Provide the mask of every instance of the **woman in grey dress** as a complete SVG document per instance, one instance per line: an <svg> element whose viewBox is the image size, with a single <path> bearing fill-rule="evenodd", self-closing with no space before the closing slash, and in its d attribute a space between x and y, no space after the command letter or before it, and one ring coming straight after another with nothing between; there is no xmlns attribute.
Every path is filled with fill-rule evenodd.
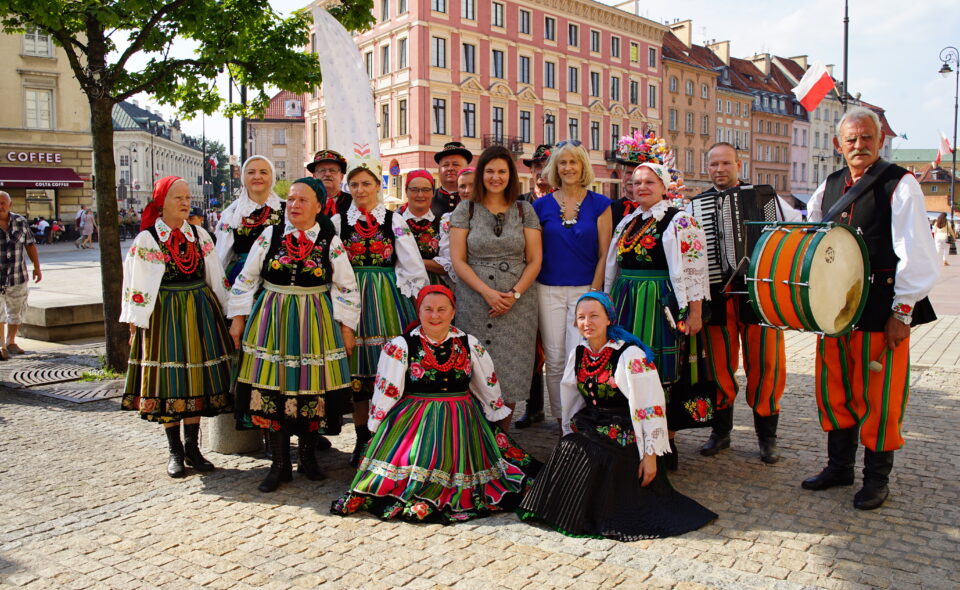
<svg viewBox="0 0 960 590"><path fill-rule="evenodd" d="M460 203L451 215L450 246L452 263L457 276L456 295L458 302L456 324L467 333L474 335L492 356L504 398L511 409L528 394L533 370L536 334L538 325L538 310L535 280L540 270L542 254L540 224L533 207L527 202L518 200L520 184L512 154L503 146L491 146L482 153L476 168L477 176L472 200ZM498 423L503 430L507 430L511 420L509 416Z"/></svg>

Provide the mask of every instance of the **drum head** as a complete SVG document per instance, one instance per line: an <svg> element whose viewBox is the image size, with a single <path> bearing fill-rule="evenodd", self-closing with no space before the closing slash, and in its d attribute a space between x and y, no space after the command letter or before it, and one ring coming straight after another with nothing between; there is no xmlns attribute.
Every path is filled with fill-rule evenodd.
<svg viewBox="0 0 960 590"><path fill-rule="evenodd" d="M813 252L809 254L809 290L807 294L809 306L815 322L823 332L829 335L845 332L856 318L863 298L866 279L863 251L855 235L845 227L837 226L828 230Z"/></svg>

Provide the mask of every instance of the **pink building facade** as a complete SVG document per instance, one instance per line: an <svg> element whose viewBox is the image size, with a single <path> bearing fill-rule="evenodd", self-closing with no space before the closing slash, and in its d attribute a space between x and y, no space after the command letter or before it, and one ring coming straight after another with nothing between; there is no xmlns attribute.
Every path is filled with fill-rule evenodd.
<svg viewBox="0 0 960 590"><path fill-rule="evenodd" d="M591 189L613 195L619 180L612 156L618 137L634 130L661 129L662 84L661 42L667 27L591 0L375 0L374 12L379 22L369 31L355 38L371 79L381 137L381 154L385 171L396 164L401 174L390 179L390 190L398 192L406 172L419 168L436 169L432 156L448 141L462 141L476 156L491 143L503 143L518 157L529 157L538 144L577 139L588 149L597 179ZM325 147L322 91L307 100L307 155ZM521 163L520 170L528 188L531 178Z"/></svg>

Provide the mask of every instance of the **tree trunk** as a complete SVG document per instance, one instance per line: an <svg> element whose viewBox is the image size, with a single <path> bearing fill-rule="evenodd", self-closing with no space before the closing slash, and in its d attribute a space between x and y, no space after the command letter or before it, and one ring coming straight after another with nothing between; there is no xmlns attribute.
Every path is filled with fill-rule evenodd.
<svg viewBox="0 0 960 590"><path fill-rule="evenodd" d="M116 371L125 372L129 350L129 328L120 322L122 279L122 256L120 248L117 198L116 193L116 169L113 151L112 100L90 97L91 119L96 187L96 205L99 223L101 274L107 366Z"/></svg>

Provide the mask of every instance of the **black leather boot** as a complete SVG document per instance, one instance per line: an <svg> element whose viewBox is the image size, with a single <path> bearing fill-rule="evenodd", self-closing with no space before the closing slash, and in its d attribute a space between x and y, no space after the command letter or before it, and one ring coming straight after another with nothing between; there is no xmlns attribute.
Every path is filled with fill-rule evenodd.
<svg viewBox="0 0 960 590"><path fill-rule="evenodd" d="M894 451L877 452L865 448L863 476L863 487L854 495L854 507L861 510L870 510L878 508L883 504L889 495L888 483L890 473L894 463Z"/></svg>
<svg viewBox="0 0 960 590"><path fill-rule="evenodd" d="M176 425L163 428L167 437L169 450L170 454L167 465L167 474L173 478L181 478L185 476L184 455L184 447L180 435L180 425L178 422Z"/></svg>
<svg viewBox="0 0 960 590"><path fill-rule="evenodd" d="M266 493L275 491L281 482L288 482L292 480L292 467L290 457L290 437L287 432L268 430L272 462L268 474L258 487L259 491Z"/></svg>
<svg viewBox="0 0 960 590"><path fill-rule="evenodd" d="M199 436L200 426L197 422L196 424L184 424L184 438L185 442L184 453L186 464L201 472L207 472L215 470L215 466L202 456L199 446Z"/></svg>
<svg viewBox="0 0 960 590"><path fill-rule="evenodd" d="M297 471L312 481L320 481L326 478L326 474L318 467L316 456L318 439L322 437L316 432L303 432L298 435L298 464Z"/></svg>
<svg viewBox="0 0 960 590"><path fill-rule="evenodd" d="M515 422L516 427L522 429L529 427L536 423L543 422L544 418L544 393L543 372L535 372L531 381L531 387L525 411L522 417Z"/></svg>
<svg viewBox="0 0 960 590"><path fill-rule="evenodd" d="M669 471L678 471L679 461L678 450L674 438L669 438L669 444L671 452L664 456L664 464Z"/></svg>
<svg viewBox="0 0 960 590"><path fill-rule="evenodd" d="M733 404L730 407L716 411L711 435L705 443L701 446L700 451L701 455L708 456L714 456L722 450L729 448L731 440L730 435L733 425Z"/></svg>
<svg viewBox="0 0 960 590"><path fill-rule="evenodd" d="M858 428L828 431L828 462L826 467L817 475L804 480L801 485L805 489L817 491L824 490L837 486L845 486L852 485L854 481L854 469L855 459L858 443Z"/></svg>
<svg viewBox="0 0 960 590"><path fill-rule="evenodd" d="M781 457L780 451L777 444L777 431L779 415L761 416L754 411L754 420L755 430L757 434L761 460L766 463L773 464L779 461Z"/></svg>
<svg viewBox="0 0 960 590"><path fill-rule="evenodd" d="M363 456L367 444L372 437L370 432L366 425L355 425L356 439L356 443L353 452L352 452L349 464L354 468L358 467Z"/></svg>

